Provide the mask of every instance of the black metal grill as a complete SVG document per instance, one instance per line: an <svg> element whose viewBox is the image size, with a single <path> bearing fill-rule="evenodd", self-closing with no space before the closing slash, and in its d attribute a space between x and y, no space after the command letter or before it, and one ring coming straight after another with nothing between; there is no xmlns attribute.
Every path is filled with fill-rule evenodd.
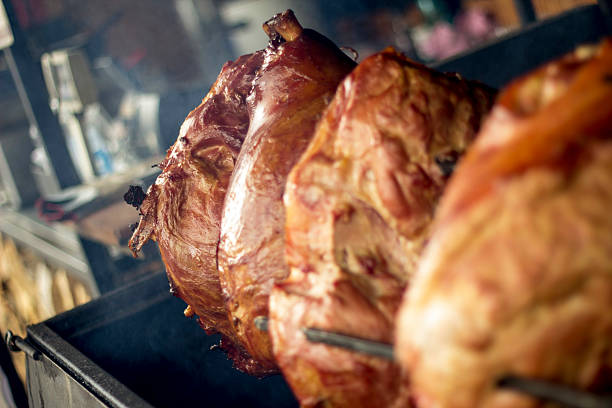
<svg viewBox="0 0 612 408"><path fill-rule="evenodd" d="M219 342L219 336L209 336L197 326L196 320L182 317L183 302L168 293L168 284L164 274L157 274L44 322L28 327L28 342L42 353L38 361L28 356L28 397L31 408L55 406L60 407L179 407L183 406L216 407L296 407L297 403L282 376L274 376L259 380L234 369L224 353L211 347Z"/></svg>

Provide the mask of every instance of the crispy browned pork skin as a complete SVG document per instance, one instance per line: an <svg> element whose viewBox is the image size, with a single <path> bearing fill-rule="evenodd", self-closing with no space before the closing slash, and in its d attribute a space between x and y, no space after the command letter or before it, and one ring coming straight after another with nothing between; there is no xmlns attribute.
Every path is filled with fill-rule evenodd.
<svg viewBox="0 0 612 408"><path fill-rule="evenodd" d="M289 278L274 287L270 299L270 328L275 356L284 375L302 405L306 407L372 407L405 406L409 405L407 388L403 386L399 368L391 362L319 344L308 343L300 328L314 327L384 342L392 341L395 314L405 287L409 283L423 245L427 238L432 215L447 178L436 161L451 161L461 155L475 135L483 117L492 103L493 92L484 86L463 80L458 77L435 72L388 49L365 60L343 81L319 125L315 138L289 176L284 198L286 209L286 258L290 268Z"/></svg>
<svg viewBox="0 0 612 408"><path fill-rule="evenodd" d="M258 330L253 323L255 316L268 316L268 295L274 282L287 277L289 271L284 259L284 210L282 199L287 175L311 140L318 120L331 100L340 81L357 65L329 40L314 31L302 28L291 12L287 12L276 16L263 25L270 38L281 38L287 41L266 49L262 68L255 79L253 91L248 100L251 117L250 127L230 182L222 218L221 237L218 254L220 279L227 302L230 318L238 337L248 352L269 371L278 371L272 352L268 333Z"/></svg>
<svg viewBox="0 0 612 408"><path fill-rule="evenodd" d="M239 368L249 371L254 366L247 354L232 345L236 343L235 335L229 322L219 283L216 258L223 202L235 161L247 131L249 123L246 98L251 89L251 83L263 60L263 52L246 55L226 64L215 83L200 105L189 114L181 127L177 141L169 150L166 158L160 165L163 171L149 191L141 207L141 220L129 243L135 255L149 238L157 241L166 269L172 292L188 304L185 314L189 316L195 313L201 326L209 333L218 332L225 337L223 342Z"/></svg>
<svg viewBox="0 0 612 408"><path fill-rule="evenodd" d="M412 287L399 313L396 354L409 372L411 384L418 407L458 408L495 407L529 408L542 405L538 400L495 388L496 380L508 373L538 378L586 389L610 388L612 384L612 207L612 43L609 39L600 47L583 48L518 80L501 93L498 101L477 140L459 166L442 200L432 236Z"/></svg>
<svg viewBox="0 0 612 408"><path fill-rule="evenodd" d="M269 350L267 334L254 331L251 318L258 314L267 314L267 293L276 273L285 273L278 264L284 265L274 243L259 247L262 237L271 242L277 239L283 223L281 197L287 173L312 136L317 119L330 100L337 85L354 65L334 44L314 31L302 28L290 10L266 22L263 27L270 39L270 45L264 50L226 64L213 87L200 106L190 113L182 126L178 139L161 165L163 170L141 206L142 220L129 243L135 254L149 238L158 242L173 292L188 304L186 315L196 314L201 326L208 332L220 332L223 336L222 345L239 369L260 376L277 371ZM221 261L225 297L220 286L217 258L223 204L237 159L239 170L228 202ZM246 136L246 152L237 158ZM229 318L226 303L230 306Z"/></svg>

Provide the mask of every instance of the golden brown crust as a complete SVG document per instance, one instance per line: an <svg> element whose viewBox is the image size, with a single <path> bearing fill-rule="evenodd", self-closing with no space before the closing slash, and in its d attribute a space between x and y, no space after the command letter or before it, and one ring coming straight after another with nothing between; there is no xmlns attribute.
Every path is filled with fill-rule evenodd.
<svg viewBox="0 0 612 408"><path fill-rule="evenodd" d="M218 258L220 278L232 325L245 348L262 365L262 374L278 371L272 352L268 334L256 328L253 321L255 316L268 316L268 294L274 282L287 276L288 270L284 260L284 212L282 197L287 175L312 138L317 121L332 97L339 82L348 74L355 64L330 41L313 31L301 28L292 14L285 13L276 17L270 22L269 35L274 29L286 42L268 47L261 69L253 83L253 90L248 101L251 114L251 123L230 184L223 214Z"/></svg>
<svg viewBox="0 0 612 408"><path fill-rule="evenodd" d="M495 380L508 373L539 378L588 389L612 385L612 314L605 312L612 308L612 181L612 44L607 41L595 51L582 50L550 64L519 80L503 92L477 140L458 168L442 200L433 234L412 287L398 317L396 354L410 374L414 395L419 407L467 408L478 407L537 407L538 401L512 392L495 390Z"/></svg>
<svg viewBox="0 0 612 408"><path fill-rule="evenodd" d="M459 156L474 137L482 117L492 103L492 92L485 87L464 81L455 76L437 73L411 62L392 50L386 50L363 61L342 83L319 125L315 138L289 176L284 198L286 209L286 256L291 272L287 280L275 286L270 299L270 329L276 358L286 378L303 406L367 407L374 406L408 406L408 393L397 366L390 362L327 346L308 343L300 329L304 327L315 327L385 342L392 341L395 314L405 287L410 279L428 231L434 208L447 178L436 163L436 158Z"/></svg>

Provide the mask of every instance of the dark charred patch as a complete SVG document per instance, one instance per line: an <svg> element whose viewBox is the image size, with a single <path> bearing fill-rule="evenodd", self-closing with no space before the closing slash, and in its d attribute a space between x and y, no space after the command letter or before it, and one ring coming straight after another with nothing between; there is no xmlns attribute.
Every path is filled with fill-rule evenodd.
<svg viewBox="0 0 612 408"><path fill-rule="evenodd" d="M456 165L460 155L456 152L452 152L442 155L436 156L434 160L444 176L447 177L451 176L454 171Z"/></svg>
<svg viewBox="0 0 612 408"><path fill-rule="evenodd" d="M186 145L190 144L189 143L189 140L185 137L183 136L179 138L180 142Z"/></svg>
<svg viewBox="0 0 612 408"><path fill-rule="evenodd" d="M276 32L271 32L269 35L269 47L275 49L283 43L285 42L281 35Z"/></svg>
<svg viewBox="0 0 612 408"><path fill-rule="evenodd" d="M139 208L146 197L146 194L143 189L139 186L130 185L129 190L125 193L123 197L125 202L130 205L136 208Z"/></svg>

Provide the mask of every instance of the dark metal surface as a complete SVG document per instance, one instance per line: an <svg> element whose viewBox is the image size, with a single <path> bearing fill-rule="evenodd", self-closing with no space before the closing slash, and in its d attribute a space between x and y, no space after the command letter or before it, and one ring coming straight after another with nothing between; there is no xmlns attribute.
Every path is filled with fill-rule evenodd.
<svg viewBox="0 0 612 408"><path fill-rule="evenodd" d="M522 25L526 25L526 24L534 22L537 20L536 14L531 0L513 0L518 15Z"/></svg>
<svg viewBox="0 0 612 408"><path fill-rule="evenodd" d="M42 351L42 357L37 361L27 358L28 374L28 398L31 408L40 408L52 406L61 407L76 407L151 408L152 406L124 385L63 339L46 325L42 323L28 328L28 339Z"/></svg>
<svg viewBox="0 0 612 408"><path fill-rule="evenodd" d="M392 345L346 335L313 328L304 328L303 331L308 340L312 342L322 343L378 357L384 358L390 360L394 359L393 347Z"/></svg>
<svg viewBox="0 0 612 408"><path fill-rule="evenodd" d="M378 342L356 337L314 328L303 328L302 330L309 341L315 343L321 343L338 347L348 350L383 358L390 360L394 360L393 346L389 344ZM259 330L268 331L268 325L269 321L268 317L262 316L257 316L254 320L254 324Z"/></svg>
<svg viewBox="0 0 612 408"><path fill-rule="evenodd" d="M321 343L365 354L390 360L394 360L393 345L369 340L361 338L314 328L303 328L302 330L309 341L315 343ZM254 324L259 330L268 331L269 323L268 317L264 316L257 316L254 320Z"/></svg>
<svg viewBox="0 0 612 408"><path fill-rule="evenodd" d="M22 351L27 355L34 360L40 360L41 353L28 342L19 336L14 335L10 330L7 330L5 337L5 342L9 350L13 352L17 352Z"/></svg>
<svg viewBox="0 0 612 408"><path fill-rule="evenodd" d="M52 370L44 364L50 361L74 382L79 384L105 407L180 407L184 406L215 407L297 407L297 403L282 376L273 376L260 380L235 370L223 352L210 349L220 341L220 336L209 336L199 328L195 320L185 318L182 313L186 304L168 294L168 283L165 274L157 274L103 296L96 300L37 325L28 327L28 340L43 354L42 363L38 365L29 362L33 371L29 375L28 382L32 388L33 381L41 381L42 403L37 402L30 407L71 406L61 399L68 393L54 395L44 387L44 370ZM99 406L95 405L71 405L82 407Z"/></svg>
<svg viewBox="0 0 612 408"><path fill-rule="evenodd" d="M97 242L83 237L79 237L84 253L86 254L92 275L100 294L106 293L117 287L117 282L122 273L115 264L110 254L108 247Z"/></svg>
<svg viewBox="0 0 612 408"><path fill-rule="evenodd" d="M27 402L30 408L42 407L47 408L65 408L69 407L90 408L108 408L108 405L98 399L92 394L82 385L76 381L61 368L52 361L46 357L41 360L37 361L26 359L26 367L28 374ZM145 408L141 406L137 408Z"/></svg>
<svg viewBox="0 0 612 408"><path fill-rule="evenodd" d="M9 386L13 401L17 408L28 408L26 393L22 383L14 367L8 348L4 343L0 342L0 368L6 377ZM0 395L0 402L2 398Z"/></svg>
<svg viewBox="0 0 612 408"><path fill-rule="evenodd" d="M598 3L599 6L606 23L606 29L608 33L612 33L612 0L599 0Z"/></svg>
<svg viewBox="0 0 612 408"><path fill-rule="evenodd" d="M612 15L612 0L598 0L598 4L602 10L602 12L608 16L609 19Z"/></svg>
<svg viewBox="0 0 612 408"><path fill-rule="evenodd" d="M579 45L598 42L605 36L610 34L610 30L606 24L608 20L598 5L592 5L574 9L549 19L532 24L519 31L511 33L482 46L433 65L434 68L447 72L456 72L469 79L475 79L497 88L504 86L512 80L546 62L558 57L575 49Z"/></svg>

